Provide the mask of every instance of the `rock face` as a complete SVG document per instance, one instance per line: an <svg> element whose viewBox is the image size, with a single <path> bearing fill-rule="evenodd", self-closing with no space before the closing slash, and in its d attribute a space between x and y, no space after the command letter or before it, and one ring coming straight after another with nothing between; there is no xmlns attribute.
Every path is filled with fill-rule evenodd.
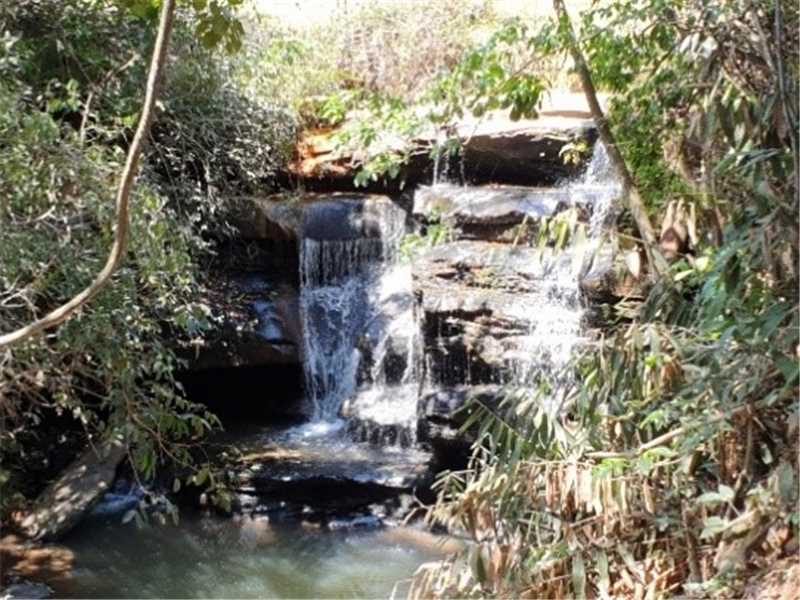
<svg viewBox="0 0 800 600"><path fill-rule="evenodd" d="M467 182L474 184L501 182L517 185L550 185L565 177L575 175L581 167L563 162L561 151L567 144L577 142L593 143L596 137L594 126L587 114L578 112L567 116L544 116L534 120L511 121L504 115L493 115L489 120L459 125L457 133L464 147L463 169ZM292 174L311 189L352 189L355 172L353 157L337 155L335 144L331 141L334 131L311 131L300 143L298 157L292 167ZM434 133L416 139L416 150L411 149L411 157L396 179L374 184L372 188L394 191L402 189L401 181L407 188L432 182L434 175L434 162L429 151L437 137ZM462 169L459 165L452 167L451 177Z"/></svg>
<svg viewBox="0 0 800 600"><path fill-rule="evenodd" d="M241 417L292 417L302 414L302 333L300 325L297 292L290 283L270 281L260 272L219 274L207 284L209 296L207 300L218 319L218 326L199 343L182 352L188 368L179 376L189 398L206 405L219 415Z"/></svg>
<svg viewBox="0 0 800 600"><path fill-rule="evenodd" d="M577 183L554 188L526 188L503 186L463 187L446 184L417 188L412 213L423 226L446 225L451 232L451 241L426 250L414 260L414 286L422 318L422 341L428 389L419 402L418 439L429 446L440 465L450 467L462 464L474 439L459 430L475 401L489 408L497 407L509 388L516 386L526 389L536 388L541 378L564 377L560 371L577 346L584 344L597 313L592 307L613 297L615 290L615 255L611 248L589 244L570 246L561 250L532 245L544 219L551 219L568 210L572 223L582 223L588 231L594 224L602 224L609 189L605 183L594 185L585 178Z"/></svg>
<svg viewBox="0 0 800 600"><path fill-rule="evenodd" d="M591 210L591 195L585 194L576 199L566 188L531 188L504 186L486 186L467 188L451 184L439 184L432 186L422 186L414 194L413 215L424 222L432 218L458 230L459 238L514 243L527 242L537 230L542 219L548 219L572 207L577 208L579 220L586 222L589 218Z"/></svg>
<svg viewBox="0 0 800 600"><path fill-rule="evenodd" d="M96 449L91 448L65 470L63 474L41 494L31 512L19 522L19 529L32 539L39 540L55 540L64 535L77 524L110 487L114 480L117 467L126 454L125 446L118 442L112 442Z"/></svg>
<svg viewBox="0 0 800 600"><path fill-rule="evenodd" d="M502 387L497 385L457 385L428 392L420 398L418 409L419 424L418 438L421 443L430 445L440 467L446 467L459 464L468 453L471 445L475 440L474 430L462 432L460 430L478 403L490 408L496 408L503 396Z"/></svg>
<svg viewBox="0 0 800 600"><path fill-rule="evenodd" d="M459 229L462 237L469 239L477 239L488 240L500 238L510 230L528 220L534 223L544 217L551 217L567 204L568 197L565 192L550 188L537 189L514 187L484 187L479 195L462 187L451 184L440 184L433 186L425 186L416 191L414 199L413 214L419 218L426 219L431 215L438 216L442 222Z"/></svg>
<svg viewBox="0 0 800 600"><path fill-rule="evenodd" d="M571 223L596 228L609 188L594 175L564 186L559 181L575 174L579 167L564 164L560 153L569 142L593 140L595 133L589 121L576 115L521 123L474 124L457 131L464 144L463 163L448 168L470 182L500 182L492 185L464 187L447 183L418 187L406 215L398 208L403 202L385 195L342 192L287 194L237 200L238 242L257 251L242 263L256 284L226 283L221 296L241 299L226 309L224 335L193 356L193 385L218 397L232 393L214 386L229 371L248 378L263 406L272 404L272 397L289 395L292 381L310 406L311 425L341 426L333 442L314 433L302 441L260 437L252 452L247 452L228 470L243 509L268 513L278 507L311 505L329 512L348 512L407 493L428 483L427 457L409 459L419 441L438 467L460 466L474 441L473 431L460 431L473 406L498 407L509 385L531 390L565 364L565 357L583 341L584 298L598 302L607 299L617 279L609 274L617 259L613 252L586 257L580 249L557 252L551 247L534 247L545 222L567 214ZM313 165L298 165L303 177L329 189L347 189L354 173L344 160L312 151ZM447 243L428 248L407 264L396 264L397 245L408 228L408 215L422 233L436 226L449 230ZM432 139L423 139L402 177L409 186L431 179L434 168L427 152ZM373 450L393 446L396 452L371 451L367 457L352 455L353 440L370 441ZM272 247L295 274L284 272L267 255ZM281 414L296 417L304 412L295 401ZM448 165L437 164L438 181Z"/></svg>
<svg viewBox="0 0 800 600"><path fill-rule="evenodd" d="M545 185L552 184L563 178L575 175L578 169L573 165L566 165L561 156L561 151L567 143L583 141L589 144L593 143L596 135L591 119L570 117L544 117L536 120L515 122L489 121L473 127L462 126L459 133L465 140L465 170L471 183L494 182L504 182L519 185Z"/></svg>
<svg viewBox="0 0 800 600"><path fill-rule="evenodd" d="M326 240L350 240L364 238L381 237L388 214L397 208L392 199L385 195L356 193L304 193L300 194L280 194L259 198L240 198L235 201L235 212L232 221L242 239L253 240L297 241L303 239Z"/></svg>
<svg viewBox="0 0 800 600"><path fill-rule="evenodd" d="M530 331L528 312L536 303L539 287L547 274L557 268L570 268L571 257L567 254L554 257L552 252L489 242L458 241L436 247L420 258L415 273L415 286L424 315L423 334L429 379L439 385L506 383L513 375L515 363L529 341Z"/></svg>
<svg viewBox="0 0 800 600"><path fill-rule="evenodd" d="M282 194L259 198L238 198L233 201L235 215L231 222L238 231L237 240L226 248L217 273L207 281L209 304L218 318L218 325L202 342L183 354L189 367L182 380L190 397L206 404L219 413L238 416L302 416L304 335L300 302L300 271L315 272L315 261L324 262L327 269L338 265L329 261L326 248L340 244L344 258L343 268L348 268L347 259L359 260L364 252L381 252L381 238L398 234L406 216L390 198L381 195L329 193L325 194ZM365 335L375 335L381 324L374 321ZM317 243L307 252L305 246Z"/></svg>
<svg viewBox="0 0 800 600"><path fill-rule="evenodd" d="M189 357L192 370L216 369L242 367L263 367L275 365L295 366L300 364L300 349L302 338L299 321L297 291L284 284L275 285L260 274L228 276L217 281L212 297L216 300L215 307L219 311L222 322Z"/></svg>

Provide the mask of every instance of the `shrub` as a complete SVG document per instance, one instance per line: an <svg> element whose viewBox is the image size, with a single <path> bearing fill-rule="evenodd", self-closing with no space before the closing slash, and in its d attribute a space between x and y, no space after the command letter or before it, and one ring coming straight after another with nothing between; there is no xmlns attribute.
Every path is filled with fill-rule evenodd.
<svg viewBox="0 0 800 600"><path fill-rule="evenodd" d="M57 452L51 443L122 433L129 445L134 466L143 477L151 477L162 459L190 466L192 446L218 422L213 415L182 397L174 377L179 365L175 350L197 339L213 324L209 308L202 303L199 263L212 249L209 228L224 221L224 196L268 183L287 157L287 147L294 138L293 121L238 91L232 78L230 60L197 45L190 15L182 13L177 21L168 80L161 95L160 113L132 200L131 239L126 260L107 287L80 314L51 333L0 355L0 414L4 426L0 436L2 512L21 499L15 492L36 493L25 476L75 449L72 445ZM153 42L153 27L148 15L136 16L113 3L76 0L26 1L0 7L0 241L0 331L17 328L67 300L88 284L104 263L112 238L114 192L141 104L146 58Z"/></svg>

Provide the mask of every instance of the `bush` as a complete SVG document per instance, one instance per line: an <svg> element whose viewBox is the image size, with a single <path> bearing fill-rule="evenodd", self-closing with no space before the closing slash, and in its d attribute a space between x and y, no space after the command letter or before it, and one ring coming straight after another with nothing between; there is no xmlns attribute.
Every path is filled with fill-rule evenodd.
<svg viewBox="0 0 800 600"><path fill-rule="evenodd" d="M36 493L25 476L75 448L54 449L61 439L93 438L122 433L131 448L134 466L143 477L151 477L162 459L190 465L192 447L218 420L182 397L174 376L180 366L175 351L213 327L209 307L202 304L199 263L212 249L209 229L224 221L224 196L268 184L287 158L287 149L294 136L293 121L240 92L232 79L230 60L197 45L190 16L182 12L176 24L169 75L161 95L160 112L131 203L131 237L127 258L111 282L81 313L52 332L0 355L0 415L5 426L0 434L0 510L22 500L15 492ZM102 267L111 244L115 189L141 104L146 65L153 41L154 25L148 16L136 17L111 3L74 0L28 0L0 7L0 245L0 331L8 332L42 315L82 290ZM57 436L51 439L55 419Z"/></svg>

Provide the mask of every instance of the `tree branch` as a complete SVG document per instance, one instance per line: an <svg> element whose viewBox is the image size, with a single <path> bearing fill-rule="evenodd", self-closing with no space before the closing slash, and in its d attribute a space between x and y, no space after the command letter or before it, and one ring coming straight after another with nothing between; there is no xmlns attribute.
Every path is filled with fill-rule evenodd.
<svg viewBox="0 0 800 600"><path fill-rule="evenodd" d="M130 198L138 171L141 154L153 119L158 88L165 66L174 20L176 0L163 0L158 30L147 81L146 93L138 126L127 156L116 196L116 225L113 243L105 265L88 287L64 304L37 320L12 332L0 336L0 350L5 349L42 333L59 325L70 318L84 305L93 299L110 281L113 274L124 259L129 235L129 212Z"/></svg>

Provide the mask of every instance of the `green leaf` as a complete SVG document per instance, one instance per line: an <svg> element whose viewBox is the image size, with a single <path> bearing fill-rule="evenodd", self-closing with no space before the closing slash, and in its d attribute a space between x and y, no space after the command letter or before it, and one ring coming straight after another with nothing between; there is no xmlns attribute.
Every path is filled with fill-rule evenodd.
<svg viewBox="0 0 800 600"><path fill-rule="evenodd" d="M729 527L729 522L721 517L716 516L712 516L706 519L704 528L700 535L701 539L708 539L713 537L720 533L724 532Z"/></svg>
<svg viewBox="0 0 800 600"><path fill-rule="evenodd" d="M719 495L723 502L730 502L734 500L735 494L734 490L730 487L726 485L722 484L719 487Z"/></svg>
<svg viewBox="0 0 800 600"><path fill-rule="evenodd" d="M609 562L607 554L602 548L595 553L595 563L598 576L598 586L601 598L606 599L610 599L610 583Z"/></svg>
<svg viewBox="0 0 800 600"><path fill-rule="evenodd" d="M776 360L776 364L784 378L787 385L793 384L800 376L800 363L796 360L782 356Z"/></svg>
<svg viewBox="0 0 800 600"><path fill-rule="evenodd" d="M482 544L475 544L471 549L469 557L469 562L473 575L478 582L482 584L487 580L486 562L484 556L484 549Z"/></svg>

